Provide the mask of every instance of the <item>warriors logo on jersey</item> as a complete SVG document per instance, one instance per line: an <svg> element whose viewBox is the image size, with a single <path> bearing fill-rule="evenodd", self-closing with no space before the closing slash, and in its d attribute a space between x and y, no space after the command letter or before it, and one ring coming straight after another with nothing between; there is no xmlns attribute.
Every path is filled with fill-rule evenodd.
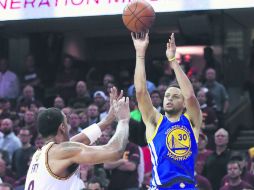
<svg viewBox="0 0 254 190"><path fill-rule="evenodd" d="M176 125L166 132L167 137L166 138L166 144L169 151L167 155L175 160L185 160L192 154L191 149L191 142L190 133L188 129L184 126Z"/></svg>

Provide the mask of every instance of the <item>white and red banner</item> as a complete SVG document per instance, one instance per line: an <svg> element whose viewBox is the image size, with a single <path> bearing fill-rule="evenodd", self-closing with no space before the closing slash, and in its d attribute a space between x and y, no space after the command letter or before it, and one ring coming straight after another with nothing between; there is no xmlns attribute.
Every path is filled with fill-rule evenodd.
<svg viewBox="0 0 254 190"><path fill-rule="evenodd" d="M76 17L89 16L114 15L118 14L122 14L124 7L132 0L0 0L0 21L13 20L37 19L46 18ZM201 10L222 9L241 8L245 8L254 7L254 0L147 0L154 8L156 12L169 12L182 11Z"/></svg>

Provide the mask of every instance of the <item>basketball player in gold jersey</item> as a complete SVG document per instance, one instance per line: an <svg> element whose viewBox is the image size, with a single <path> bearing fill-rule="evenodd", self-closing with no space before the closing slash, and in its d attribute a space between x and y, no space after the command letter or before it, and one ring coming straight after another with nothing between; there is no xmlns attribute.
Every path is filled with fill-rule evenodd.
<svg viewBox="0 0 254 190"><path fill-rule="evenodd" d="M143 120L146 126L146 136L150 150L153 167L152 174L152 179L150 184L151 190L170 190L174 189L195 190L194 168L195 158L197 154L197 144L202 120L202 116L199 104L195 95L192 85L186 75L181 68L175 57L176 47L173 33L166 46L166 56L169 62L168 64L173 70L176 76L176 79L179 85L173 85L169 86L165 93L163 103L163 107L165 111L165 115L160 114L153 106L146 85L145 60L145 55L147 47L149 43L149 38L148 33L142 33L135 36L132 32L132 37L136 53L136 64L134 78L134 83L136 91L136 96L139 108L141 112Z"/></svg>

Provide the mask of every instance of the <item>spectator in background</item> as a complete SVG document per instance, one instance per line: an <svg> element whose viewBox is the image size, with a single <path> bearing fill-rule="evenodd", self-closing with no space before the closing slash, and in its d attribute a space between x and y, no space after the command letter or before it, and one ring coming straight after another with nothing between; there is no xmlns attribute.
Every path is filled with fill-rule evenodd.
<svg viewBox="0 0 254 190"><path fill-rule="evenodd" d="M34 89L32 86L28 85L23 88L23 92L21 96L19 98L17 102L17 110L22 113L29 109L30 109L31 105L34 104L38 107L42 106L41 102L35 98Z"/></svg>
<svg viewBox="0 0 254 190"><path fill-rule="evenodd" d="M34 88L36 96L37 94L41 99L43 95L43 89L40 78L39 74L35 67L35 64L34 57L32 54L28 54L25 60L24 69L23 73L21 75L21 86L22 88L28 85L32 86Z"/></svg>
<svg viewBox="0 0 254 190"><path fill-rule="evenodd" d="M106 106L108 99L108 98L104 92L102 91L96 91L93 96L94 105L95 103L98 107L98 110L100 114L100 120L104 118L107 114L107 104Z"/></svg>
<svg viewBox="0 0 254 190"><path fill-rule="evenodd" d="M197 174L202 175L203 170L205 163L207 159L212 153L212 151L208 149L206 149L206 146L208 142L208 139L206 135L202 133L201 132L199 136L198 147L198 154L196 160L195 166L195 170Z"/></svg>
<svg viewBox="0 0 254 190"><path fill-rule="evenodd" d="M5 58L0 58L0 79L1 77L0 84L0 98L6 98L14 100L15 99L18 97L20 89L19 88L19 80L16 74L8 69L8 60Z"/></svg>
<svg viewBox="0 0 254 190"><path fill-rule="evenodd" d="M156 90L156 87L154 83L150 81L147 80L146 83L147 88L149 93L150 93L155 90ZM128 93L127 91L129 97L133 97L135 94L135 88L133 83L128 89Z"/></svg>
<svg viewBox="0 0 254 190"><path fill-rule="evenodd" d="M54 100L54 107L59 109L62 110L65 106L65 102L61 96L57 96Z"/></svg>
<svg viewBox="0 0 254 190"><path fill-rule="evenodd" d="M91 125L100 121L100 118L98 106L94 104L93 104L89 105L89 106L87 110L88 120L89 125Z"/></svg>
<svg viewBox="0 0 254 190"><path fill-rule="evenodd" d="M204 167L203 174L211 183L214 190L215 190L219 189L222 178L226 175L227 171L226 165L230 159L231 155L231 151L228 148L229 135L227 131L225 129L221 128L216 131L215 136L215 143L216 147L215 150L207 159Z"/></svg>
<svg viewBox="0 0 254 190"><path fill-rule="evenodd" d="M17 131L15 130L16 128L19 124L20 119L19 116L16 111L12 108L10 100L9 100L5 98L0 98L0 120L7 118L9 118L13 121L14 125L14 130L16 134Z"/></svg>
<svg viewBox="0 0 254 190"><path fill-rule="evenodd" d="M132 78L130 73L128 69L122 69L119 71L119 75L118 77L119 81L120 89L123 89L124 92L127 92L128 88L131 84L132 82Z"/></svg>
<svg viewBox="0 0 254 190"><path fill-rule="evenodd" d="M78 81L76 85L76 95L75 97L70 99L69 104L69 106L73 107L75 109L85 109L91 102L92 101L88 90L87 87L86 83L83 81Z"/></svg>
<svg viewBox="0 0 254 190"><path fill-rule="evenodd" d="M79 112L80 123L80 127L83 129L89 126L88 117L87 113L88 112L84 111L80 113Z"/></svg>
<svg viewBox="0 0 254 190"><path fill-rule="evenodd" d="M108 84L107 82L107 87L105 93L107 97L109 97L111 88L115 86L117 86L113 83L109 82Z"/></svg>
<svg viewBox="0 0 254 190"><path fill-rule="evenodd" d="M27 128L24 128L20 130L18 137L19 137L22 144L22 147L16 150L13 155L12 164L12 169L16 176L16 179L18 179L26 175L28 168L28 163L30 160L30 158L36 150L35 147L31 146L30 141L32 136L30 132Z"/></svg>
<svg viewBox="0 0 254 190"><path fill-rule="evenodd" d="M167 89L169 84L168 85L164 84L159 84L161 85L158 85L157 89L159 92L160 93L160 97L164 97L164 95Z"/></svg>
<svg viewBox="0 0 254 190"><path fill-rule="evenodd" d="M206 71L206 81L205 85L211 93L213 96L215 101L216 107L217 116L219 121L219 127L224 127L223 124L224 123L223 120L224 116L227 112L228 111L229 103L228 98L229 98L225 88L222 84L216 81L216 72L214 69L210 68L209 67Z"/></svg>
<svg viewBox="0 0 254 190"><path fill-rule="evenodd" d="M80 133L82 129L80 127L80 119L78 114L74 112L70 114L69 121L70 128L69 135L70 137L74 136L79 133Z"/></svg>
<svg viewBox="0 0 254 190"><path fill-rule="evenodd" d="M214 134L217 129L217 124L218 122L215 110L207 105L207 101L206 92L202 89L200 89L197 94L197 98L202 112L203 120L202 131L207 135L208 139L208 143L207 148L212 149L214 149Z"/></svg>
<svg viewBox="0 0 254 190"><path fill-rule="evenodd" d="M3 159L6 163L8 166L10 163L10 161L8 152L4 150L0 149L0 159ZM1 131L0 133L1 135Z"/></svg>
<svg viewBox="0 0 254 190"><path fill-rule="evenodd" d="M104 164L104 168L111 171L110 183L108 188L111 190L138 190L139 188L138 172L137 169L140 162L140 154L139 149L137 145L129 142L127 146L123 155L123 158L117 161Z"/></svg>
<svg viewBox="0 0 254 190"><path fill-rule="evenodd" d="M162 114L164 114L164 111L162 105L162 101L159 91L155 90L151 92L150 95L152 102L153 106Z"/></svg>
<svg viewBox="0 0 254 190"><path fill-rule="evenodd" d="M1 123L1 130L3 134L3 136L0 136L0 145L1 149L7 151L9 155L10 160L12 160L12 158L14 151L21 147L21 143L18 137L14 134L13 129L13 122L8 118L4 119L3 119Z"/></svg>
<svg viewBox="0 0 254 190"><path fill-rule="evenodd" d="M75 95L75 86L80 76L79 75L79 71L73 67L73 60L71 56L66 55L63 57L63 61L61 66L63 67L57 74L55 84L55 88L56 86L57 90L61 97L63 97L66 102L67 100Z"/></svg>
<svg viewBox="0 0 254 190"><path fill-rule="evenodd" d="M27 110L24 115L24 122L22 126L20 127L23 128L27 128L30 132L32 136L31 139L31 144L34 145L35 140L38 134L37 124L36 121L37 113L33 112L34 111Z"/></svg>
<svg viewBox="0 0 254 190"><path fill-rule="evenodd" d="M107 144L110 139L113 135L114 131L112 127L111 126L107 127L103 132L102 130L102 134L98 140L98 145L103 145Z"/></svg>
<svg viewBox="0 0 254 190"><path fill-rule="evenodd" d="M222 190L236 190L249 189L253 189L253 186L252 186L246 182L241 179L241 169L240 164L236 161L230 161L227 165L227 172L229 179L228 183L224 185L224 186L219 189Z"/></svg>
<svg viewBox="0 0 254 190"><path fill-rule="evenodd" d="M39 134L35 140L35 148L37 149L41 149L45 143L44 140L40 134Z"/></svg>
<svg viewBox="0 0 254 190"><path fill-rule="evenodd" d="M103 91L106 91L107 89L107 87L108 83L112 83L115 84L115 78L112 74L106 73L103 78Z"/></svg>
<svg viewBox="0 0 254 190"><path fill-rule="evenodd" d="M85 164L81 164L80 167L80 178L83 182L85 187L87 187L87 184L89 180L90 179L91 179L93 175L94 177L94 165Z"/></svg>
<svg viewBox="0 0 254 190"><path fill-rule="evenodd" d="M197 183L197 189L200 190L212 190L212 186L208 179L203 176L199 175L200 174L195 173L195 179Z"/></svg>
<svg viewBox="0 0 254 190"><path fill-rule="evenodd" d="M95 176L91 178L88 182L88 186L87 186L89 190L104 190L102 179L98 177Z"/></svg>
<svg viewBox="0 0 254 190"><path fill-rule="evenodd" d="M190 80L193 86L193 88L195 92L196 95L201 88L202 84L202 83L199 76L197 74L193 74L192 76L191 74Z"/></svg>
<svg viewBox="0 0 254 190"><path fill-rule="evenodd" d="M240 176L242 180L248 183L254 187L254 175L249 172L247 168L247 162L246 155L245 157L242 153L238 152L240 153L237 153L233 155L232 156L230 160L233 161L235 161L239 163L241 171L241 176ZM221 184L223 185L221 186L224 186L228 184L229 182L229 175L227 174L223 179Z"/></svg>
<svg viewBox="0 0 254 190"><path fill-rule="evenodd" d="M15 178L14 180L13 175L11 171L9 170L8 169L6 163L3 159L0 159L0 178L1 178L3 182L8 183L12 185L15 183Z"/></svg>

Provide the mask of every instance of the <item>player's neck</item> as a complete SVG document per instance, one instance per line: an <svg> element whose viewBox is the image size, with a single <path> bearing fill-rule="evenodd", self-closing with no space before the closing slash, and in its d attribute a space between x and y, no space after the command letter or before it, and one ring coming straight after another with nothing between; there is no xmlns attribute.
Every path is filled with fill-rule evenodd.
<svg viewBox="0 0 254 190"><path fill-rule="evenodd" d="M45 139L45 144L47 144L51 142L58 143L60 143L57 137L58 136L50 136L46 138Z"/></svg>
<svg viewBox="0 0 254 190"><path fill-rule="evenodd" d="M50 142L54 142L54 138L51 136L44 139L45 144L48 144Z"/></svg>
<svg viewBox="0 0 254 190"><path fill-rule="evenodd" d="M171 114L165 113L166 117L172 122L176 122L179 121L180 117L182 113L180 112L176 114Z"/></svg>

